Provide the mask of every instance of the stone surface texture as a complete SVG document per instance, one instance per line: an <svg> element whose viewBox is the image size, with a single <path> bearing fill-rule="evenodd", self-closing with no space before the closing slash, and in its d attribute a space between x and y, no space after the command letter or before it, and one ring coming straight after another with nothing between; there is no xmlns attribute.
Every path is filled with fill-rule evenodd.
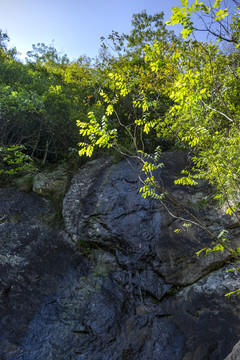
<svg viewBox="0 0 240 360"><path fill-rule="evenodd" d="M137 162L124 160L114 165L111 158L102 158L88 163L76 173L63 201L63 227L60 231L50 227L47 222L52 210L47 200L34 193L25 193L12 188L0 188L0 292L0 360L144 360L230 360L239 358L239 345L234 346L240 338L240 301L237 295L226 299L225 294L239 288L239 277L235 271L227 271L239 265L230 262L230 256L224 253L196 256L196 252L212 242L201 229L191 229L191 233L174 231L182 224L177 220L173 220L168 211L156 200L149 198L144 199L139 193L141 168ZM166 187L187 206L192 208L207 225L216 227L217 231L231 223L232 219L225 216L221 211L205 205L209 194L205 184L190 190L172 184L187 163L186 153L163 153L162 160L165 166L161 171L161 177ZM239 231L234 226L230 232L236 243L239 241Z"/></svg>
<svg viewBox="0 0 240 360"><path fill-rule="evenodd" d="M64 195L66 191L68 182L69 181L69 177L67 168L63 165L59 165L59 166L51 170L46 170L37 174L34 178L33 181L33 191L38 194L42 196L48 197L49 196Z"/></svg>

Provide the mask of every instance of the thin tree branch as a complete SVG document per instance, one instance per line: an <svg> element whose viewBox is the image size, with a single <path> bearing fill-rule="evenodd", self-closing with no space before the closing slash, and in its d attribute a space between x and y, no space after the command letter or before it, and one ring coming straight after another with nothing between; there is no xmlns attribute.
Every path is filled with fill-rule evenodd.
<svg viewBox="0 0 240 360"><path fill-rule="evenodd" d="M231 122L234 123L238 128L238 126L233 119L232 119L222 112L218 110L213 108L208 105L202 100L202 102L207 108L220 114L226 118Z"/></svg>

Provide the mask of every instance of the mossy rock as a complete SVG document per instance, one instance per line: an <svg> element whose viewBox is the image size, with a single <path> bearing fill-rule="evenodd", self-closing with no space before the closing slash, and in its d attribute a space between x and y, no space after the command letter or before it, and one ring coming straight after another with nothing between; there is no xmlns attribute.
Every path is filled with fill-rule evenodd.
<svg viewBox="0 0 240 360"><path fill-rule="evenodd" d="M67 187L69 179L69 174L66 167L67 166L61 165L59 166L53 170L47 170L38 174L34 177L33 184L33 191L38 194L42 196L47 197L55 195L65 194Z"/></svg>

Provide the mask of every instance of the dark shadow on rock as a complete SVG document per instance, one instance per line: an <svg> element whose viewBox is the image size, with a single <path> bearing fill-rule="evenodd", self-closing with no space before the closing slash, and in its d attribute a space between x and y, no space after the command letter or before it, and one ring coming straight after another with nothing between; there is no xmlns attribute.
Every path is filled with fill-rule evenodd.
<svg viewBox="0 0 240 360"><path fill-rule="evenodd" d="M179 225L157 201L151 198L143 199L139 193L141 168L137 162L122 161L113 165L111 158L93 160L80 169L73 179L70 188L63 201L63 215L65 230L60 232L49 228L44 219L51 213L48 203L37 195L21 193L13 189L0 189L0 238L2 249L0 257L1 277L1 333L0 342L1 360L93 360L207 360L224 360L240 337L239 314L239 298L234 296L227 300L224 295L238 286L238 276L225 265L229 258L227 254L213 254L196 258L196 252L203 246L210 244L211 240L200 229L194 229L192 234L173 232ZM166 167L161 170L161 176L165 184L186 206L190 206L189 198L194 195L194 190L172 185L187 162L186 154L165 153L162 157ZM84 244L88 258L84 257L78 250ZM202 218L207 217L209 209L200 211ZM220 228L222 219L220 214L216 220ZM213 210L212 219L218 212Z"/></svg>

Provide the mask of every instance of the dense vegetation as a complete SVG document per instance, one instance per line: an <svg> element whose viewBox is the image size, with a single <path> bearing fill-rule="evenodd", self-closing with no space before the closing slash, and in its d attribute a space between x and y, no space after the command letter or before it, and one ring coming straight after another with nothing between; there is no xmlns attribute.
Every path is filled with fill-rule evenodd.
<svg viewBox="0 0 240 360"><path fill-rule="evenodd" d="M134 29L130 35L119 37L117 33L111 36L114 47L118 52L118 56L110 60L105 68L105 73L108 79L103 85L100 92L102 98L101 105L105 107L105 116L101 117L95 112L89 113L89 121L78 121L80 132L89 141L81 143L80 154L90 155L95 147L116 147L120 152L132 155L131 149L125 146L124 139L133 146L135 152L140 150L145 153L153 150L163 139L174 143L190 152L193 166L191 172L186 171L179 183L191 185L195 184L197 179L205 179L215 186L216 191L215 198L228 203L228 213L236 212L239 206L239 173L240 167L239 128L240 104L239 100L240 86L240 59L239 55L240 21L239 17L240 7L237 1L229 1L229 9L223 8L221 0L216 0L210 7L196 1L190 7L187 0L182 0L182 8L174 7L170 24L180 23L183 25L182 38L177 38L163 25L161 13L152 18L143 13L133 17ZM193 17L196 13L202 19L205 31L212 36L211 41L197 41L195 37ZM155 188L154 179L150 176L149 183Z"/></svg>
<svg viewBox="0 0 240 360"><path fill-rule="evenodd" d="M216 199L228 204L228 214L234 213L239 222L240 194L239 172L240 168L240 55L240 3L236 0L229 0L227 9L221 0L216 0L209 6L197 0L190 6L187 0L182 0L182 7L173 7L171 20L165 25L162 12L151 16L144 11L133 16L131 33L120 35L114 31L107 39L102 38L102 44L99 56L94 62L85 56L71 62L66 55L61 55L53 47L42 44L33 45L24 64L18 60L16 49L8 49L8 35L0 32L0 110L1 128L0 141L2 162L0 172L14 172L33 168L32 158L39 163L61 161L75 155L79 146L79 154L83 156L104 151L116 155L116 151L124 156L136 156L143 164L143 169L147 176L142 190L143 195L162 196L156 193L157 188L164 191L154 178L153 171L157 165L150 161L146 161L146 157L156 151L156 159L165 148L173 147L187 150L191 156L192 168L185 171L182 178L176 182L192 186L200 179L204 179L214 186ZM166 26L181 23L183 27L182 35L178 37ZM198 41L195 37L198 31L207 33L206 41ZM194 18L196 14L202 22L203 27L197 30ZM222 241L221 246L226 247Z"/></svg>
<svg viewBox="0 0 240 360"><path fill-rule="evenodd" d="M88 96L91 96L98 80L95 74L95 69L90 67L90 60L86 58L80 58L75 62L70 62L65 55L61 57L52 46L48 47L41 43L33 47L33 51L29 52L26 64L18 61L16 51L7 49L6 43L8 39L6 34L1 33L0 64L0 93L1 115L1 131L0 140L1 146L20 145L25 147L28 155L43 162L47 161L57 161L67 153L70 147L76 147L78 140L78 132L76 128L76 119L85 119L87 112L87 104Z"/></svg>

